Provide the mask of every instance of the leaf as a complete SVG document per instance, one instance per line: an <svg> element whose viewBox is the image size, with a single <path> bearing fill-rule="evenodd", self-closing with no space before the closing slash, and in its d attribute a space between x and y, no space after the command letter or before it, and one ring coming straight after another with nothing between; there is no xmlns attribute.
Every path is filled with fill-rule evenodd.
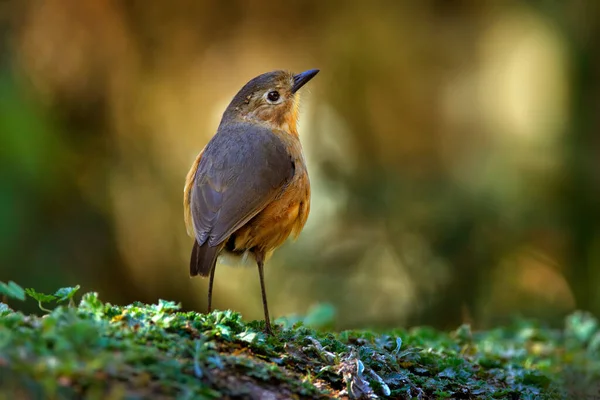
<svg viewBox="0 0 600 400"><path fill-rule="evenodd" d="M94 292L90 292L83 295L80 303L80 309L91 312L97 314L103 314L104 310L103 309L103 304L98 297L98 293Z"/></svg>
<svg viewBox="0 0 600 400"><path fill-rule="evenodd" d="M456 341L460 344L465 344L471 342L472 338L472 333L471 328L469 324L463 324L460 326L454 331L452 335Z"/></svg>
<svg viewBox="0 0 600 400"><path fill-rule="evenodd" d="M484 368L487 369L495 368L499 368L503 365L499 359L495 359L490 356L485 356L487 357L482 357L479 361L479 365Z"/></svg>
<svg viewBox="0 0 600 400"><path fill-rule="evenodd" d="M402 345L402 340L399 336L397 339L396 337L396 347L393 351L393 354L398 355L401 349Z"/></svg>
<svg viewBox="0 0 600 400"><path fill-rule="evenodd" d="M245 331L239 334L238 333L238 338L243 341L250 343L254 342L257 336L257 332Z"/></svg>
<svg viewBox="0 0 600 400"><path fill-rule="evenodd" d="M9 345L15 334L9 329L2 327L0 327L0 349L3 349ZM1 362L1 357L0 360Z"/></svg>
<svg viewBox="0 0 600 400"><path fill-rule="evenodd" d="M566 318L566 323L565 330L567 335L573 337L580 342L583 343L587 342L599 328L598 320L589 312L576 312Z"/></svg>
<svg viewBox="0 0 600 400"><path fill-rule="evenodd" d="M174 301L169 301L161 299L160 298L158 302L157 309L158 311L167 312L171 311L174 312L178 311L181 307L182 306L178 303Z"/></svg>
<svg viewBox="0 0 600 400"><path fill-rule="evenodd" d="M303 322L305 326L315 329L322 329L332 325L335 321L336 313L335 307L327 303L319 304L311 308L308 313Z"/></svg>
<svg viewBox="0 0 600 400"><path fill-rule="evenodd" d="M56 299L56 297L57 296L40 293L31 288L27 288L25 291L26 294L40 303L45 303L50 302Z"/></svg>
<svg viewBox="0 0 600 400"><path fill-rule="evenodd" d="M596 352L600 350L600 332L597 332L590 340L588 346L588 350L592 353Z"/></svg>
<svg viewBox="0 0 600 400"><path fill-rule="evenodd" d="M8 305L2 302L0 302L0 315L3 315L1 314L12 312L12 311Z"/></svg>
<svg viewBox="0 0 600 400"><path fill-rule="evenodd" d="M25 293L22 287L12 281L9 281L8 284L0 281L0 294L4 295L11 298L23 301L25 300Z"/></svg>
<svg viewBox="0 0 600 400"><path fill-rule="evenodd" d="M525 374L523 378L523 383L538 386L544 388L548 387L552 381L548 377L537 371L532 371Z"/></svg>
<svg viewBox="0 0 600 400"><path fill-rule="evenodd" d="M74 287L67 287L61 288L56 291L54 295L58 302L66 301L67 300L71 300L79 289L80 289L80 285L78 285Z"/></svg>
<svg viewBox="0 0 600 400"><path fill-rule="evenodd" d="M456 376L456 372L452 367L451 369L450 367L445 369L437 375L440 377L452 379Z"/></svg>

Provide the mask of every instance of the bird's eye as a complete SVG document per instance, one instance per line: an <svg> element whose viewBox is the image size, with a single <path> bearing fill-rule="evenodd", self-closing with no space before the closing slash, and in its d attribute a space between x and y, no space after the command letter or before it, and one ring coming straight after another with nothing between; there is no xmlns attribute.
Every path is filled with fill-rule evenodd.
<svg viewBox="0 0 600 400"><path fill-rule="evenodd" d="M267 95L268 102L275 103L280 99L280 95L278 91L270 91Z"/></svg>

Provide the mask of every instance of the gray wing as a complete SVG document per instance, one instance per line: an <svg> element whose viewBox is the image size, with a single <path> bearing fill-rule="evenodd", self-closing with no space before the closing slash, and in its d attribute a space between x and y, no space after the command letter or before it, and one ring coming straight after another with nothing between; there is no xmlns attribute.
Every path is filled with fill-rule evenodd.
<svg viewBox="0 0 600 400"><path fill-rule="evenodd" d="M199 245L203 245L208 239L208 246L217 246L269 204L294 175L294 164L282 141L267 129L248 124L236 124L221 127L206 147L197 169L191 195L192 216L196 239Z"/></svg>

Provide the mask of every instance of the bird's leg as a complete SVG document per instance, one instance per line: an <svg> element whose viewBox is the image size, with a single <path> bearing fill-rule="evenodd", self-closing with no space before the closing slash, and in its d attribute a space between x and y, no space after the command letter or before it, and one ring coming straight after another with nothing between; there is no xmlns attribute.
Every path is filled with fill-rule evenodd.
<svg viewBox="0 0 600 400"><path fill-rule="evenodd" d="M256 259L258 267L260 283L261 286L262 298L266 328L266 332L272 336L272 331L271 327L269 314L265 287L264 278L264 261L262 255L257 255Z"/></svg>
<svg viewBox="0 0 600 400"><path fill-rule="evenodd" d="M209 279L208 296L208 312L209 314L212 310L212 295L214 279L215 269L216 271L216 264L211 270Z"/></svg>

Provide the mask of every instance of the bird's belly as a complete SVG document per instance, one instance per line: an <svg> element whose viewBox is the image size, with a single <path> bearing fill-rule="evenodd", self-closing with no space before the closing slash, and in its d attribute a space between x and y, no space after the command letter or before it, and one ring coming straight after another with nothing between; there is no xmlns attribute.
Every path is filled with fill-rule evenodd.
<svg viewBox="0 0 600 400"><path fill-rule="evenodd" d="M310 208L310 189L307 175L303 174L288 185L281 195L268 205L257 215L233 234L231 240L234 253L243 253L249 250L263 252L268 259L273 250L282 245L290 235L297 236L305 225Z"/></svg>

